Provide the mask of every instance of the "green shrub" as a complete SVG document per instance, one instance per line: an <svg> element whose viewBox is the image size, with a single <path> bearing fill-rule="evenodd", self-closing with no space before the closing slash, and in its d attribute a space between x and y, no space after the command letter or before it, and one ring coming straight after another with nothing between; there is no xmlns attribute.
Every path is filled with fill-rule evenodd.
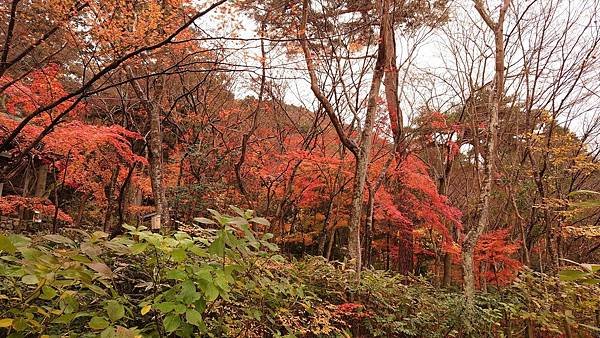
<svg viewBox="0 0 600 338"><path fill-rule="evenodd" d="M167 336L250 337L347 337L351 336L422 337L487 337L526 336L527 331L536 336L579 333L582 337L593 335L596 329L600 304L600 290L597 285L578 284L531 272L524 272L512 286L478 295L474 313L464 312L462 293L456 291L437 289L425 279L372 270L364 271L359 285L353 280L354 273L339 263L333 264L320 257L311 257L301 260L287 260L280 256L275 245L269 242L270 235L257 235L252 229L255 224L267 224L265 219L254 217L253 212L234 209L236 216L224 215L212 210L212 219L200 218L198 222L210 224L213 229L196 228L193 236L185 232L163 235L127 226L125 235L112 239L100 232L70 236L50 235L32 238L14 234L0 235L0 333L11 337L42 336L163 337Z"/></svg>

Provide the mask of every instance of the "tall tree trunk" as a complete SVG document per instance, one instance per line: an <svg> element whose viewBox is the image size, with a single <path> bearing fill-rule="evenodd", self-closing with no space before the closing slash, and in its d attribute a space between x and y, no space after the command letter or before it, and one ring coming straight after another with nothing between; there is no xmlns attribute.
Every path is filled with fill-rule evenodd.
<svg viewBox="0 0 600 338"><path fill-rule="evenodd" d="M482 0L474 0L476 9L489 28L493 31L495 39L495 67L494 90L493 94L489 103L490 113L488 125L488 137L485 157L484 174L484 180L479 194L478 211L478 216L474 228L470 229L465 236L463 244L462 257L464 288L464 292L468 311L472 312L474 305L475 281L473 271L474 262L473 257L475 247L478 240L488 223L489 219L489 205L494 173L494 159L496 151L496 146L498 130L498 115L501 108L504 95L504 37L503 28L505 15L510 4L510 0L505 0L500 10L497 22L494 22L484 5Z"/></svg>
<svg viewBox="0 0 600 338"><path fill-rule="evenodd" d="M361 240L360 229L363 204L362 202L369 162L370 153L372 146L372 139L380 88L384 72L386 46L384 36L384 30L380 28L380 39L376 61L369 91L365 118L358 147L348 136L329 99L325 96L320 88L312 55L306 34L306 27L309 10L309 0L304 0L301 24L299 30L299 37L304 54L311 85L311 89L319 101L323 106L343 145L352 152L356 160L351 207L351 213L349 223L348 255L354 266L356 273L356 281L360 280L361 260ZM385 26L390 18L388 11L384 10L381 16L381 27Z"/></svg>
<svg viewBox="0 0 600 338"><path fill-rule="evenodd" d="M127 75L133 87L137 97L141 101L149 116L150 127L149 134L148 150L149 164L149 171L153 195L155 203L157 215L160 215L160 223L162 227L168 227L170 223L170 218L168 202L166 195L166 191L163 179L162 133L161 122L161 110L159 105L153 103L144 93L141 86L135 79L133 72L130 67L127 67Z"/></svg>
<svg viewBox="0 0 600 338"><path fill-rule="evenodd" d="M168 226L170 221L168 206L163 178L162 142L162 136L160 110L158 109L150 109L150 128L148 148L149 150L149 168L151 180L151 184L156 207L156 213L161 217L160 222L163 227Z"/></svg>
<svg viewBox="0 0 600 338"><path fill-rule="evenodd" d="M372 252L373 228L374 220L373 222L374 210L374 197L375 193L373 188L371 187L367 190L369 190L366 219L365 225L364 248L364 257L365 265L370 267L372 258Z"/></svg>

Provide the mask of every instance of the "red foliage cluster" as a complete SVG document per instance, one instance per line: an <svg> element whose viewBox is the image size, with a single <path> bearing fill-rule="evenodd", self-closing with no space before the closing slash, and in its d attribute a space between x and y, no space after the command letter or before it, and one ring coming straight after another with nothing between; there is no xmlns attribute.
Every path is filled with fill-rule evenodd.
<svg viewBox="0 0 600 338"><path fill-rule="evenodd" d="M366 310L362 304L354 303L345 303L337 305L335 312L337 315L348 318L355 319L362 319L371 317L373 315L370 311Z"/></svg>
<svg viewBox="0 0 600 338"><path fill-rule="evenodd" d="M24 197L11 195L13 196L8 196L0 197L0 214L4 215L15 216L20 209L27 210L37 211L48 218L53 217L56 211L54 206L48 199L33 197ZM58 220L70 223L74 220L69 215L59 209L57 216Z"/></svg>
<svg viewBox="0 0 600 338"><path fill-rule="evenodd" d="M105 200L104 187L109 180L113 169L119 165L130 166L135 163L147 163L145 157L137 155L132 151L131 140L141 139L140 135L117 125L109 126L86 124L79 119L79 115L85 110L85 105L78 104L65 119L67 120L55 127L27 156L41 159L42 163L49 164L56 182L54 189L63 186L87 194L91 194L101 206ZM66 91L58 78L60 67L56 65L51 65L33 72L28 77L15 81L7 76L0 78L0 85L11 84L4 93L7 114L0 113L0 140L17 127L23 117L65 95ZM38 138L53 118L67 109L73 104L73 100L68 100L34 119L23 129L13 147L9 152L13 158L18 158L25 149ZM15 207L24 206L31 209L39 209L43 213L49 207L53 208L49 200L42 202L35 198L9 196L10 202L5 200L5 211L13 212ZM69 216L61 213L59 217L65 220L70 220ZM123 169L119 176L123 179L127 172Z"/></svg>
<svg viewBox="0 0 600 338"><path fill-rule="evenodd" d="M480 278L485 278L487 282L500 285L504 285L513 281L518 271L522 267L522 263L518 260L511 257L519 250L520 242L516 242L510 243L508 239L510 235L510 229L501 229L484 233L480 238L476 245L474 258L476 265L480 273L476 275ZM486 268L485 271L481 271L482 263L485 263Z"/></svg>

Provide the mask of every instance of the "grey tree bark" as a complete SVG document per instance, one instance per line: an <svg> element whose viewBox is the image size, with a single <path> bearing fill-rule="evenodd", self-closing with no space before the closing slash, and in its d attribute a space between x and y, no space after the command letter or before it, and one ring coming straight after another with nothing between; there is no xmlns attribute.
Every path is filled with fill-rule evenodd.
<svg viewBox="0 0 600 338"><path fill-rule="evenodd" d="M494 33L495 49L495 63L494 90L489 102L490 113L488 125L488 135L485 158L483 183L479 194L478 209L478 215L476 221L475 226L468 231L464 238L462 249L463 285L467 308L467 310L472 310L474 306L475 281L474 274L474 261L473 256L475 247L477 242L487 225L489 220L489 204L492 187L494 172L494 158L496 151L496 146L498 130L498 113L500 109L504 95L504 35L503 28L505 15L510 4L510 0L504 0L496 22L495 23L491 17L488 9L486 9L482 0L474 0L475 7L479 14L486 24Z"/></svg>

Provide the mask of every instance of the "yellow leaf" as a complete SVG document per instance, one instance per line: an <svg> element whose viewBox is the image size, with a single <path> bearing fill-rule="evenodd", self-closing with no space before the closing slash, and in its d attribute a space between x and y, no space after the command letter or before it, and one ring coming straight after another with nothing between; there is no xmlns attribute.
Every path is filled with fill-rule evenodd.
<svg viewBox="0 0 600 338"><path fill-rule="evenodd" d="M141 314L144 315L150 311L151 307L151 305L148 305L144 306L141 310Z"/></svg>
<svg viewBox="0 0 600 338"><path fill-rule="evenodd" d="M2 318L4 319L0 319L0 327L5 328L11 327L13 322L13 319L9 318Z"/></svg>

